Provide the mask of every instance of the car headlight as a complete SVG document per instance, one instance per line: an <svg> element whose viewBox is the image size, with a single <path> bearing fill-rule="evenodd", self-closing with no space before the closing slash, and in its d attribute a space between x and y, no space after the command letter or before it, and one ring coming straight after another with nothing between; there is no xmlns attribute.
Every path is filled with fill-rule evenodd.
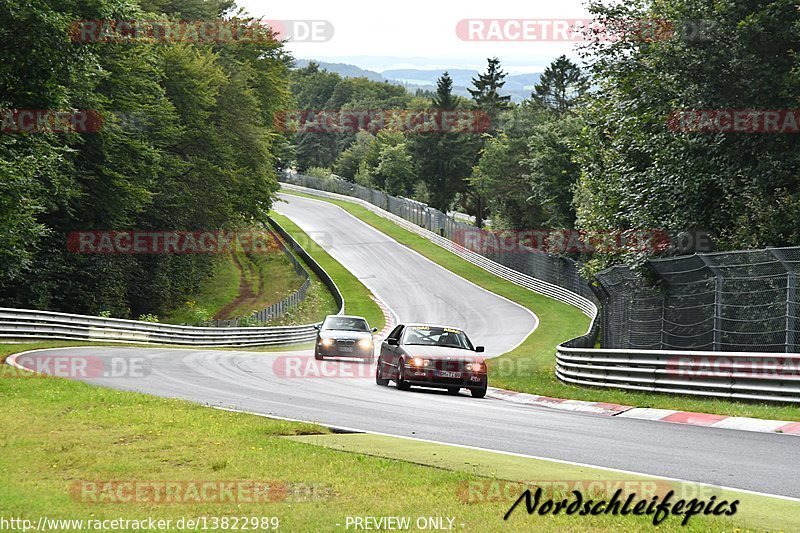
<svg viewBox="0 0 800 533"><path fill-rule="evenodd" d="M334 344L334 340L331 338L324 338L320 339L320 344L327 347L331 346Z"/></svg>
<svg viewBox="0 0 800 533"><path fill-rule="evenodd" d="M365 338L358 341L358 345L363 348L369 348L373 346L373 342L371 338Z"/></svg>
<svg viewBox="0 0 800 533"><path fill-rule="evenodd" d="M431 364L430 360L419 358L421 357L415 357L410 360L410 362L411 366L420 367L427 367Z"/></svg>

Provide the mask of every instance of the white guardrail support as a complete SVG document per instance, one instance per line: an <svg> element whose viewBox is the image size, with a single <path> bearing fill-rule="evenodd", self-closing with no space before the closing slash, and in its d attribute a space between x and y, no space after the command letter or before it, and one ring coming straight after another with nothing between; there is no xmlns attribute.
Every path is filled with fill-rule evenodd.
<svg viewBox="0 0 800 533"><path fill-rule="evenodd" d="M598 323L598 310L594 302L569 290L532 277L493 261L454 242L360 198L281 182L282 188L317 196L354 202L414 233L421 236L490 273L535 292L577 308L592 320L589 330L585 335L557 346L555 374L562 382L580 385L640 391L703 396L725 399L800 403L800 354L768 353L643 350L620 350L595 348L593 344Z"/></svg>
<svg viewBox="0 0 800 533"><path fill-rule="evenodd" d="M183 345L197 347L233 347L290 345L311 342L316 336L315 324L271 327L203 327L175 325L44 311L9 308L0 308L0 339L47 339L128 343ZM293 249L319 277L332 293L339 307L339 313L344 312L344 301L341 293L325 270L278 224L271 220L274 227Z"/></svg>

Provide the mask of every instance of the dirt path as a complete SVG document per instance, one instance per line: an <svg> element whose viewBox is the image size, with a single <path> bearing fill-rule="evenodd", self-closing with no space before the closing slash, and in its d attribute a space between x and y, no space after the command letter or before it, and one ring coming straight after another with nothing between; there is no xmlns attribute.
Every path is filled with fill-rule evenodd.
<svg viewBox="0 0 800 533"><path fill-rule="evenodd" d="M245 270L236 253L231 253L234 262L240 273L240 281L239 292L236 298L229 302L216 314L214 318L222 320L235 318L230 316L235 310L249 301L254 301L258 297L258 293L254 293L249 282L248 282Z"/></svg>

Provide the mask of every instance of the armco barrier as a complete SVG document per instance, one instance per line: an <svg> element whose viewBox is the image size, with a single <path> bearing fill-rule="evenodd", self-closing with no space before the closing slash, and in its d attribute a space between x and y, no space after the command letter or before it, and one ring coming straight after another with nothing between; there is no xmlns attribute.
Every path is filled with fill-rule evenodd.
<svg viewBox="0 0 800 533"><path fill-rule="evenodd" d="M313 341L316 334L313 324L295 326L228 328L183 326L139 321L24 309L0 308L0 339L48 339L129 343L182 345L200 347L230 347L288 345ZM275 222L271 221L278 232L307 263L310 269L316 273L332 293L339 307L339 313L344 312L344 300L334 282L321 266L284 230Z"/></svg>
<svg viewBox="0 0 800 533"><path fill-rule="evenodd" d="M665 393L695 395L735 400L774 401L800 403L800 354L770 354L758 352L667 351L571 348L562 345L558 347L556 374L564 382L582 385L620 388L628 390Z"/></svg>
<svg viewBox="0 0 800 533"><path fill-rule="evenodd" d="M598 328L598 310L594 302L567 289L544 282L495 262L431 231L360 198L284 183L280 183L283 188L323 197L345 200L356 203L451 252L493 274L538 293L575 307L593 320L586 334L557 346L555 374L562 382L580 385L664 393L705 396L729 399L787 402L800 403L800 355L777 353L716 352L594 349ZM782 365L769 365L777 359ZM728 366L727 360L738 362ZM712 369L704 370L710 364Z"/></svg>

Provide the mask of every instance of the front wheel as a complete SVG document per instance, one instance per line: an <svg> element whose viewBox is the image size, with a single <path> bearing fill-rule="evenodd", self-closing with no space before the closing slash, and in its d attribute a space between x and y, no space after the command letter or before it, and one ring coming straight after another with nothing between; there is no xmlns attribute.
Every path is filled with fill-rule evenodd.
<svg viewBox="0 0 800 533"><path fill-rule="evenodd" d="M388 386L389 382L389 379L384 379L382 378L381 367L382 364L380 360L379 360L377 365L375 378L376 380L376 384L380 386Z"/></svg>
<svg viewBox="0 0 800 533"><path fill-rule="evenodd" d="M396 385L398 390L406 391L410 390L410 385L403 379L404 371L404 362L401 360L398 365L398 376L396 380Z"/></svg>
<svg viewBox="0 0 800 533"><path fill-rule="evenodd" d="M477 398L484 398L487 393L488 385L488 383L484 383L483 387L478 389L470 389L470 390L472 397Z"/></svg>
<svg viewBox="0 0 800 533"><path fill-rule="evenodd" d="M323 360L323 356L316 352L315 353L315 360L321 361Z"/></svg>

